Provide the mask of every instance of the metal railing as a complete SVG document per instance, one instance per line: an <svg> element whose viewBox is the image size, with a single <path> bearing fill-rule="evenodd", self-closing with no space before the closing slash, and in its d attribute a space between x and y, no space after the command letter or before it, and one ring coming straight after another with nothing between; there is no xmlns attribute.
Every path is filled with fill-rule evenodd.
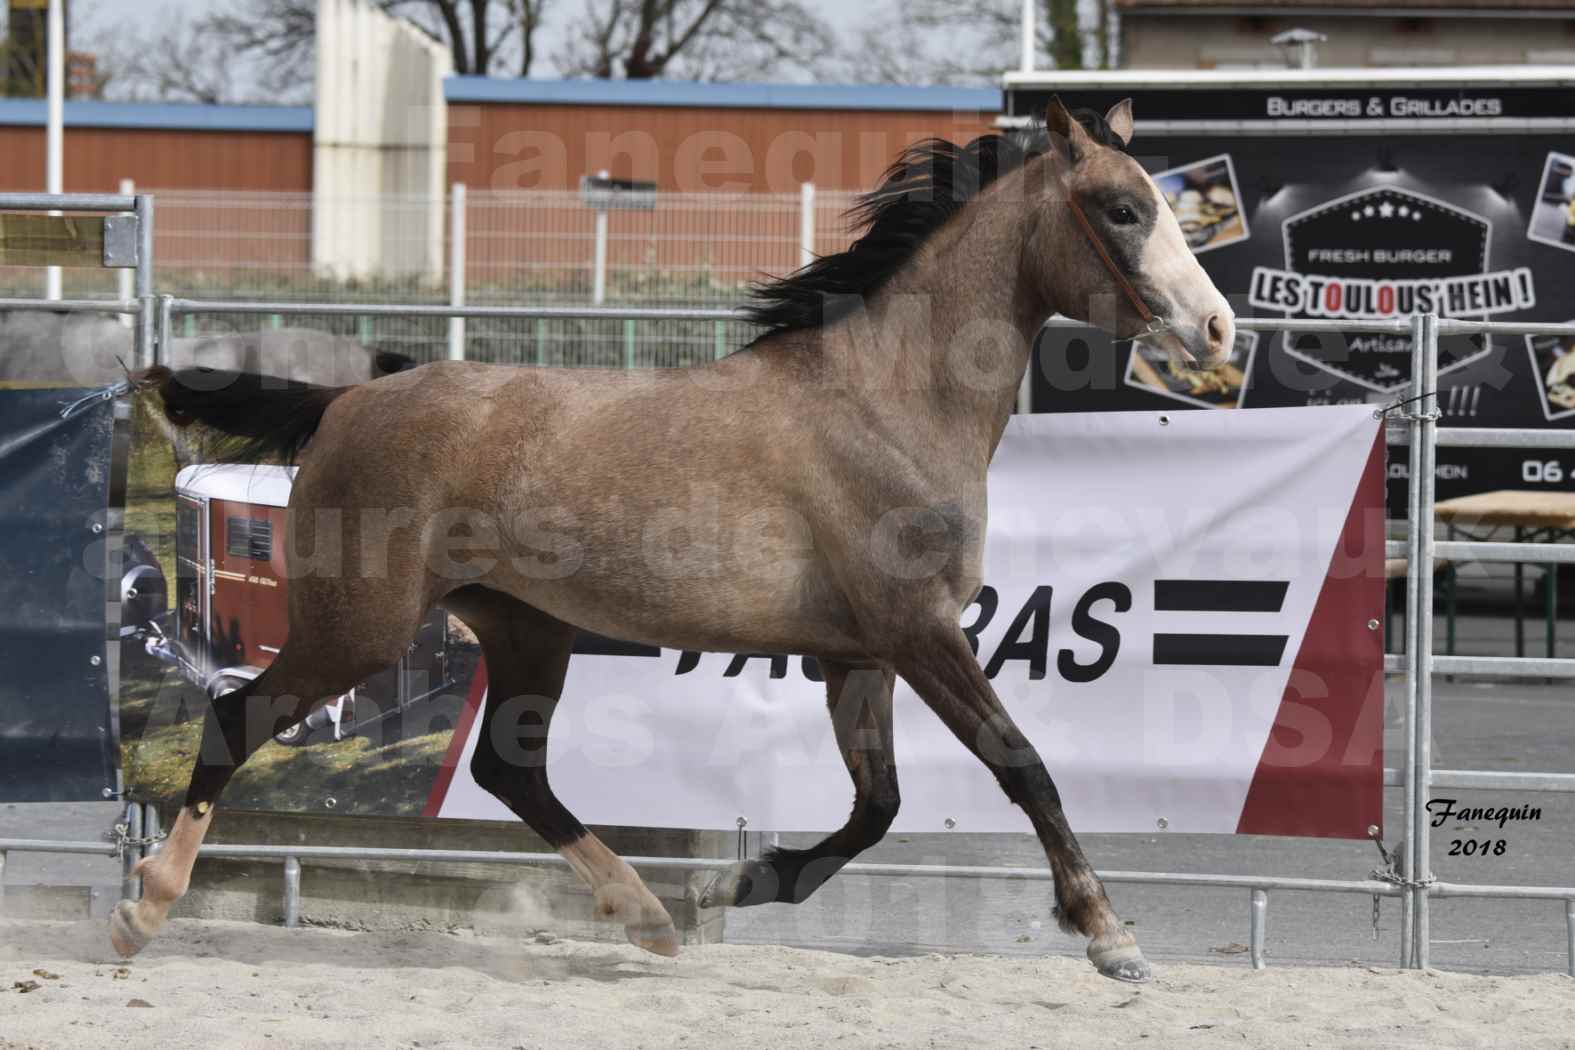
<svg viewBox="0 0 1575 1050"><path fill-rule="evenodd" d="M196 298L303 302L536 303L540 304L723 305L740 300L748 285L766 274L785 275L813 256L843 250L853 237L846 215L858 194L803 186L790 193L662 192L649 208L597 210L576 191L492 190L455 184L445 198L390 194L323 199L302 193L156 191L160 209L157 283L166 292ZM468 338L470 357L490 361L559 363L576 336L559 330L557 320L496 318L465 335L462 321L442 327L372 312L339 333L426 361L442 356L444 345ZM714 342L711 332L685 333L646 324L632 334L635 343L665 346L661 364L685 364L710 358ZM354 251L336 242L327 257L319 257L324 213L363 231ZM105 276L75 269L67 274L72 297L115 294ZM32 278L30 272L0 265L0 296ZM577 359L571 351L567 363L606 363ZM736 341L739 330L730 326L727 338Z"/></svg>
<svg viewBox="0 0 1575 1050"><path fill-rule="evenodd" d="M1405 673L1407 743L1404 768L1384 770L1384 785L1402 787L1405 799L1405 841L1399 874L1391 880L1350 880L1118 871L1100 873L1106 882L1239 889L1249 891L1250 957L1255 969L1266 965L1264 942L1270 891L1354 893L1402 899L1401 966L1428 966L1431 897L1479 897L1564 901L1570 950L1569 972L1575 976L1575 886L1466 885L1436 881L1430 870L1427 793L1433 785L1538 791L1575 791L1575 774L1431 769L1432 674L1439 673L1517 676L1575 677L1575 660L1439 656L1432 654L1432 564L1438 556L1561 564L1575 559L1549 544L1440 543L1433 536L1435 493L1434 457L1437 447L1575 447L1575 432L1564 430L1480 430L1437 427L1438 335L1480 332L1575 335L1575 325L1472 323L1421 315L1406 321L1305 321L1289 319L1240 319L1239 328L1261 331L1387 332L1411 335L1414 350L1411 393L1403 429L1390 440L1410 447L1410 539L1387 549L1408 558L1406 654L1386 654L1385 670ZM570 306L514 307L385 303L240 302L152 296L140 280L136 301L76 302L70 308L135 313L139 320L139 354L169 345L175 317L199 314L477 318L690 321L721 323L739 320L733 310L660 308L631 309ZM285 925L294 925L299 911L301 863L310 860L416 861L549 865L565 863L556 854L340 847L217 845L202 847L201 856L282 861ZM0 875L7 850L121 855L126 865L126 896L137 895L131 868L145 846L157 838L157 812L148 807L139 830L129 814L121 842L98 843L0 839ZM1040 868L852 863L842 870L848 874L899 877L957 877L1047 881L1052 873ZM729 867L734 858L626 858L638 869L700 871Z"/></svg>

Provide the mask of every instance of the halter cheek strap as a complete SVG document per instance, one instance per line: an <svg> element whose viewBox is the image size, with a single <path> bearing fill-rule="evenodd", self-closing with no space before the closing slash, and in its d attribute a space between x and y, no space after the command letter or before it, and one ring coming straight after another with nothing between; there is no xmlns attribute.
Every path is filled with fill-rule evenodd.
<svg viewBox="0 0 1575 1050"><path fill-rule="evenodd" d="M1115 262L1073 195L1068 190L1066 197L1071 212L1101 261L1151 333L1163 329L1156 317Z"/></svg>

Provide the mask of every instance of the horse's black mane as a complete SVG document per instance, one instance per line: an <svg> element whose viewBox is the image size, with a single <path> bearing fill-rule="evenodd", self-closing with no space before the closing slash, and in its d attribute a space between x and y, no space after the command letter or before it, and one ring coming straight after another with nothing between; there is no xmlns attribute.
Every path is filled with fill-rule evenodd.
<svg viewBox="0 0 1575 1050"><path fill-rule="evenodd" d="M822 257L786 277L756 284L744 312L748 319L772 332L819 327L847 315L863 298L883 285L936 230L991 184L1049 149L1049 134L1041 124L1023 130L982 136L962 146L935 137L910 146L886 172L879 187L861 198L848 213L854 227L864 232L846 251ZM1096 142L1121 151L1126 148L1101 115L1091 110L1077 110L1073 115Z"/></svg>

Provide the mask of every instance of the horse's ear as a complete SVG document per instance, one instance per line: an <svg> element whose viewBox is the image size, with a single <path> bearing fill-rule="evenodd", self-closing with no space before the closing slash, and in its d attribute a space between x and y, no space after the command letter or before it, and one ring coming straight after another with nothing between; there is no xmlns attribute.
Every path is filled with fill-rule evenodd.
<svg viewBox="0 0 1575 1050"><path fill-rule="evenodd" d="M1133 132L1132 101L1129 97L1113 105L1104 117L1112 132L1121 142L1124 147L1130 145Z"/></svg>
<svg viewBox="0 0 1575 1050"><path fill-rule="evenodd" d="M1079 121L1074 118L1057 95L1053 95L1048 104L1046 114L1046 126L1052 143L1057 152L1070 164L1076 164L1087 155L1092 144L1092 140Z"/></svg>

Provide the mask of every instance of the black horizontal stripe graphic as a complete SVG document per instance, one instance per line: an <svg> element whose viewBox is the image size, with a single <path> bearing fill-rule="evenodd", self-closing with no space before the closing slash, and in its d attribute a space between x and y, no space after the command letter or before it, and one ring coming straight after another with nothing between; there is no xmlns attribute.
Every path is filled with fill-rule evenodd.
<svg viewBox="0 0 1575 1050"><path fill-rule="evenodd" d="M1281 611L1288 589L1289 581L1216 580L1200 579L1155 580L1155 611L1191 611L1257 613L1275 613Z"/></svg>
<svg viewBox="0 0 1575 1050"><path fill-rule="evenodd" d="M1283 635L1197 634L1156 633L1153 645L1153 664L1158 665L1279 666L1289 637Z"/></svg>
<svg viewBox="0 0 1575 1050"><path fill-rule="evenodd" d="M662 655L659 647L615 639L586 630L580 630L576 635L572 648L573 653L579 655L655 657Z"/></svg>

